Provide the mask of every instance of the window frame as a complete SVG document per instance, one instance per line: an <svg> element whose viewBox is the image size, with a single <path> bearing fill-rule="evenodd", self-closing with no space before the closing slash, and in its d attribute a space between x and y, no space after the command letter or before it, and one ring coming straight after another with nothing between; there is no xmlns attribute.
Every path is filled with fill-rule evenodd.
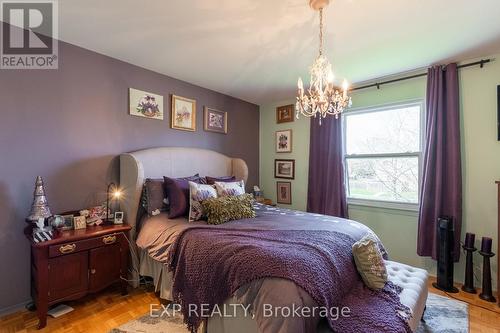
<svg viewBox="0 0 500 333"><path fill-rule="evenodd" d="M344 176L346 196L348 205L367 206L372 207L403 210L414 211L418 211L420 202L421 183L423 172L423 153L425 146L425 125L426 121L425 102L423 98L420 98L373 106L353 108L346 110L342 116L342 150L344 169ZM419 152L401 153L386 153L364 154L346 154L347 142L346 124L348 116L377 112L381 112L405 108L413 106L420 106L420 123ZM393 157L416 157L418 161L418 199L417 203L413 203L385 200L365 199L350 197L348 171L348 165L347 163L349 159L365 158L390 158Z"/></svg>

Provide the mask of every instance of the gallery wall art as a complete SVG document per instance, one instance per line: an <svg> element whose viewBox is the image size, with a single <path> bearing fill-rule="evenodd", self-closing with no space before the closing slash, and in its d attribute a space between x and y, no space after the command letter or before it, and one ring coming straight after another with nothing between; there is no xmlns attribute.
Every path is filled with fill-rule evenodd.
<svg viewBox="0 0 500 333"><path fill-rule="evenodd" d="M172 94L172 101L171 128L176 129L190 131L196 131L196 100L178 96Z"/></svg>
<svg viewBox="0 0 500 333"><path fill-rule="evenodd" d="M275 169L274 174L275 178L294 179L295 177L295 160L291 159L275 159Z"/></svg>
<svg viewBox="0 0 500 333"><path fill-rule="evenodd" d="M288 130L284 130L276 131L276 139L275 137L276 151L278 153L288 153L292 152L292 130L290 129L286 129Z"/></svg>
<svg viewBox="0 0 500 333"><path fill-rule="evenodd" d="M227 116L227 112L222 111L207 107L204 107L204 130L218 133L227 134L227 123L228 121Z"/></svg>
<svg viewBox="0 0 500 333"><path fill-rule="evenodd" d="M156 94L143 91L132 88L129 88L129 114L135 116L142 117L159 120L164 120L164 115L163 111L164 109L163 100L163 96Z"/></svg>
<svg viewBox="0 0 500 333"><path fill-rule="evenodd" d="M292 201L291 182L277 182L277 187L276 191L277 195L277 203L291 205Z"/></svg>
<svg viewBox="0 0 500 333"><path fill-rule="evenodd" d="M291 104L290 105L280 106L276 108L276 120L278 124L280 123L293 122L294 120L294 106L295 105Z"/></svg>

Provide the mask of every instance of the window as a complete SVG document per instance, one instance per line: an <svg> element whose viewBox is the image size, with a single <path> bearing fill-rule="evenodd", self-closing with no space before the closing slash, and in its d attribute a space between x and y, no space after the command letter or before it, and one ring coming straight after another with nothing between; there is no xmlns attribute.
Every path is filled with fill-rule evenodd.
<svg viewBox="0 0 500 333"><path fill-rule="evenodd" d="M392 208L417 209L419 196L421 154L423 143L422 135L423 131L423 101L417 101L380 107L347 111L343 116L344 143L347 195L349 203L371 205Z"/></svg>

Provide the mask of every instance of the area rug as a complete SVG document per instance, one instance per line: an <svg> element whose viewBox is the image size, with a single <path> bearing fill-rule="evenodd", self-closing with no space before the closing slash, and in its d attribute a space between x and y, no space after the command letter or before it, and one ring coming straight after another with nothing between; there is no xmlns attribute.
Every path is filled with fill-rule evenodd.
<svg viewBox="0 0 500 333"><path fill-rule="evenodd" d="M130 321L123 325L110 331L109 333L190 333L183 321L183 316L178 312L173 312L171 306L166 306L165 311L162 308L159 312L159 316L150 316L149 313L142 316L137 319Z"/></svg>
<svg viewBox="0 0 500 333"><path fill-rule="evenodd" d="M468 314L468 304L446 297L441 296L431 293L430 292L426 303L427 307L424 316L425 322L422 321L416 333L467 333L469 325Z"/></svg>
<svg viewBox="0 0 500 333"><path fill-rule="evenodd" d="M429 293L427 304L427 308L424 316L425 322L422 321L416 333L464 333L468 332L468 304L452 299ZM172 315L171 309L167 309L169 310L158 317L151 317L147 314L110 331L109 333L189 333L184 324L182 316L179 314Z"/></svg>

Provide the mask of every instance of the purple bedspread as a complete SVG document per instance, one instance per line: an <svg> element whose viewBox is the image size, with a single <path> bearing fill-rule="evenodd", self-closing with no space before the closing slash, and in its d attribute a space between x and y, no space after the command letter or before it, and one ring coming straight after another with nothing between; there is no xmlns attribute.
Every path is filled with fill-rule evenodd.
<svg viewBox="0 0 500 333"><path fill-rule="evenodd" d="M319 306L328 309L348 307L350 311L349 316L335 318L330 313L326 316L331 329L337 332L353 333L364 332L411 332L405 317L409 310L400 303L398 295L400 289L389 282L382 291L372 291L365 287L356 270L351 249L353 243L369 232L368 228L361 227L356 222L319 215L263 208L259 206L257 218L236 221L219 226L197 226L183 230L169 249L169 265L173 272L173 293L174 301L181 304L186 323L193 332L204 319L188 311L188 304L195 304L199 309L202 304L208 304L209 309L221 304L241 287L250 282L264 278L280 278L292 281L307 292ZM310 226L301 226L294 230L288 230L276 224L277 223L297 225L302 222ZM274 223L265 223L270 219Z"/></svg>

